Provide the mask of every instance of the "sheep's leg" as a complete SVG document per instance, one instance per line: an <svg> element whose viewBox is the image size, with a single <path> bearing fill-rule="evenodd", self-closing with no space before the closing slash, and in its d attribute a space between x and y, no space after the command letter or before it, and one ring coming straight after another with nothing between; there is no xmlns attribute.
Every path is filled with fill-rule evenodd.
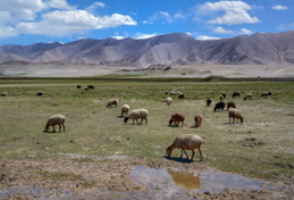
<svg viewBox="0 0 294 200"><path fill-rule="evenodd" d="M183 148L181 151L181 156L178 158L182 158L183 156Z"/></svg>
<svg viewBox="0 0 294 200"><path fill-rule="evenodd" d="M61 125L59 123L59 134L61 131Z"/></svg>
<svg viewBox="0 0 294 200"><path fill-rule="evenodd" d="M183 150L187 158L188 160L189 158L187 153L184 148Z"/></svg>
<svg viewBox="0 0 294 200"><path fill-rule="evenodd" d="M192 150L192 154L191 161L192 161L195 153L193 149Z"/></svg>
<svg viewBox="0 0 294 200"><path fill-rule="evenodd" d="M138 126L138 122L136 117L136 122Z"/></svg>
<svg viewBox="0 0 294 200"><path fill-rule="evenodd" d="M233 117L233 123L235 123L235 117Z"/></svg>
<svg viewBox="0 0 294 200"><path fill-rule="evenodd" d="M133 118L133 126L134 124L135 118L134 120Z"/></svg>
<svg viewBox="0 0 294 200"><path fill-rule="evenodd" d="M142 123L144 119L145 118L141 118L141 123L139 124L143 124Z"/></svg>
<svg viewBox="0 0 294 200"><path fill-rule="evenodd" d="M55 125L53 125L53 131L55 134Z"/></svg>
<svg viewBox="0 0 294 200"><path fill-rule="evenodd" d="M145 116L144 120L145 118L145 124L149 123L147 122L147 118Z"/></svg>
<svg viewBox="0 0 294 200"><path fill-rule="evenodd" d="M202 153L199 147L198 150L200 154L200 161L202 161Z"/></svg>
<svg viewBox="0 0 294 200"><path fill-rule="evenodd" d="M229 123L231 123L231 117L229 117Z"/></svg>
<svg viewBox="0 0 294 200"><path fill-rule="evenodd" d="M63 124L62 123L63 129L65 133L65 127L64 123Z"/></svg>

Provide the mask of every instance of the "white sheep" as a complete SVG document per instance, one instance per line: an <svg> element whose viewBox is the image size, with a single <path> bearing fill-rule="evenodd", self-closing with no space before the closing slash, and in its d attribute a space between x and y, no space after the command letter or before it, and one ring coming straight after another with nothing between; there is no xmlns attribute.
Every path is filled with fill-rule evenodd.
<svg viewBox="0 0 294 200"><path fill-rule="evenodd" d="M223 101L224 97L221 93L219 96L220 101Z"/></svg>
<svg viewBox="0 0 294 200"><path fill-rule="evenodd" d="M173 99L170 97L166 98L168 99L162 100L162 102L166 102L168 106L172 103Z"/></svg>
<svg viewBox="0 0 294 200"><path fill-rule="evenodd" d="M55 132L55 125L59 125L59 132L61 132L61 124L63 127L64 133L65 131L65 127L64 123L65 121L65 117L62 115L58 114L58 115L51 116L48 120L45 128L45 131L48 131L49 130L49 126L53 126L53 132Z"/></svg>
<svg viewBox="0 0 294 200"><path fill-rule="evenodd" d="M243 123L244 121L244 119L240 110L234 108L230 108L228 112L229 118L229 123L231 123L231 118L233 118L233 123L235 123L235 117L237 120L237 124L239 119L240 119L240 122Z"/></svg>
<svg viewBox="0 0 294 200"><path fill-rule="evenodd" d="M130 106L126 104L124 104L121 108L121 116L125 115L123 114L126 113L126 117L127 116L130 109Z"/></svg>
<svg viewBox="0 0 294 200"><path fill-rule="evenodd" d="M140 124L142 124L144 118L145 120L145 124L147 124L147 118L149 114L149 111L145 109L135 109L137 110L133 110L127 115L128 116L124 118L124 123L127 123L128 119L132 119L133 120L133 124L134 126L134 121L135 119L138 125L138 123L137 119L139 119L141 118L142 119Z"/></svg>
<svg viewBox="0 0 294 200"><path fill-rule="evenodd" d="M253 97L252 93L247 93L245 97L244 98L245 101L248 99L252 100L252 95Z"/></svg>
<svg viewBox="0 0 294 200"><path fill-rule="evenodd" d="M7 96L9 94L7 92L3 92L2 91L1 96Z"/></svg>
<svg viewBox="0 0 294 200"><path fill-rule="evenodd" d="M202 161L202 153L200 149L201 145L203 142L202 138L199 136L195 134L182 134L184 135L179 135L175 138L174 142L170 145L168 147L166 150L168 157L170 157L173 150L175 148L181 149L181 154L180 158L184 157L183 156L183 152L185 152L185 154L187 157L188 160L189 158L185 150L190 150L192 151L192 155L191 160L192 162L195 153L194 150L194 149L198 149L198 150L200 154L200 161Z"/></svg>

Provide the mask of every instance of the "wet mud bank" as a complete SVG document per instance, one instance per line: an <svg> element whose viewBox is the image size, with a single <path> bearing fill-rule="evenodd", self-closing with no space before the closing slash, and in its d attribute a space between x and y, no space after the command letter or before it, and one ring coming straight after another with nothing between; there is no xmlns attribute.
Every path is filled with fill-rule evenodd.
<svg viewBox="0 0 294 200"><path fill-rule="evenodd" d="M294 195L293 182L293 178L288 180L287 184L279 181L268 182L249 178L238 175L219 172L212 168L206 167L198 163L189 164L170 161L148 161L144 159L134 159L126 157L116 158L111 157L104 159L92 157L93 158L72 158L32 159L20 159L16 160L8 159L2 159L0 163L0 199L225 199L293 199Z"/></svg>

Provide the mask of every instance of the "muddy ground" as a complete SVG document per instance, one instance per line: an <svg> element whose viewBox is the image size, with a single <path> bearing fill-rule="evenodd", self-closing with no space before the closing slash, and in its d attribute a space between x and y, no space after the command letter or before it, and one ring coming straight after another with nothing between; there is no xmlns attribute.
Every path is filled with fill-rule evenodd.
<svg viewBox="0 0 294 200"><path fill-rule="evenodd" d="M148 166L151 168L175 168L187 170L198 168L202 168L202 170L213 170L198 163L189 164L178 162L171 160L160 161L143 159L133 159L126 157L118 157L100 158L89 158L77 159L67 158L63 159L59 158L46 159L42 160L32 158L30 159L17 159L19 160L5 159L1 159L0 187L1 185L0 199L70 199L74 197L67 198L65 191L70 191L71 194L75 194L74 199L96 199L98 196L87 196L87 193L97 189L105 191L134 192L138 191L143 193L136 193L138 198L147 199L153 198L152 193L148 193L148 189L142 186L135 184L128 176L132 168L138 166ZM197 199L221 199L225 200L230 199L294 199L294 177L283 177L284 181L279 181L269 182L277 187L273 192L266 189L259 191L253 191L245 190L239 191L225 190L218 194L212 194L209 192L199 193L195 190L191 191L186 190L186 196L182 197L178 196L178 198ZM103 197L106 199L112 199L121 198L122 196L113 194ZM21 193L16 190L10 194L2 195L6 191L14 191L15 188L24 188ZM45 190L38 194L29 188L43 188ZM177 198L176 194L173 198Z"/></svg>

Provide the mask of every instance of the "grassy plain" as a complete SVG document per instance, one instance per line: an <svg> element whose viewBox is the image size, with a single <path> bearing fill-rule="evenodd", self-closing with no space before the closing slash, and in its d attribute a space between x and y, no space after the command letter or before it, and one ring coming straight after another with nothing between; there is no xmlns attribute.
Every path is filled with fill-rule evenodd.
<svg viewBox="0 0 294 200"><path fill-rule="evenodd" d="M229 83L215 82L211 83L183 82L128 82L92 81L82 80L70 81L61 79L57 81L30 81L22 80L6 81L2 79L0 83L0 92L8 92L8 96L0 98L0 111L1 115L0 126L0 159L9 159L30 158L38 160L57 157L61 159L69 155L76 155L75 161L87 162L87 158L102 156L119 155L124 155L137 158L143 158L160 162L165 160L165 150L178 134L199 134L206 143L202 145L203 163L198 162L199 155L196 151L193 163L184 163L191 166L197 166L201 165L215 167L220 170L265 179L277 179L289 176L294 177L294 129L293 123L294 113L294 83L286 82L254 82ZM245 120L244 125L230 124L227 112L213 112L213 108L218 99L219 92L229 93L224 102L234 101L238 109L242 110ZM148 125L132 125L131 120L125 125L120 114L120 107L124 104L129 104L131 109L144 108L149 110ZM66 131L59 133L43 132L46 121L51 116L58 113L66 116ZM186 114L185 127L168 127L168 121L171 115L179 110ZM173 96L174 102L169 106L160 101L168 96L162 93L173 89L186 93L186 99L180 100ZM199 112L205 117L200 128L194 128L194 116ZM107 101L113 98L121 98L117 108L106 108ZM237 90L242 91L242 98L233 99L230 94ZM88 85L94 85L95 89L86 91L75 88L79 84L84 88ZM260 93L268 90L272 92L272 96L268 98L261 98ZM243 97L249 92L253 93L253 101L244 101ZM212 107L206 107L206 98L212 98ZM180 156L180 150L174 150L172 157ZM37 96L37 91L42 91L44 96ZM98 100L94 104L92 100ZM49 151L43 150L48 147Z"/></svg>

